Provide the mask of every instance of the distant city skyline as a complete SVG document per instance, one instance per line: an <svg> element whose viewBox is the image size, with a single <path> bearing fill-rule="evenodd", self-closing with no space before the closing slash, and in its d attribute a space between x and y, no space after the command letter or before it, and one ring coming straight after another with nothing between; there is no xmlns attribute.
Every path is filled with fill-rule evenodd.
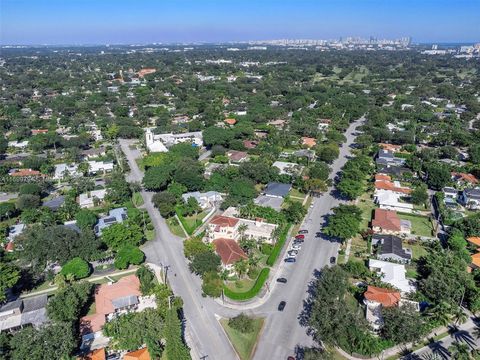
<svg viewBox="0 0 480 360"><path fill-rule="evenodd" d="M393 39L411 36L416 43L480 42L480 23L477 18L480 11L480 0L424 0L420 1L406 0L255 0L223 0L161 0L2 0L0 7L0 44L22 44L26 45L41 44L133 44L158 43L229 42L284 39L337 39L341 37L371 37Z"/></svg>

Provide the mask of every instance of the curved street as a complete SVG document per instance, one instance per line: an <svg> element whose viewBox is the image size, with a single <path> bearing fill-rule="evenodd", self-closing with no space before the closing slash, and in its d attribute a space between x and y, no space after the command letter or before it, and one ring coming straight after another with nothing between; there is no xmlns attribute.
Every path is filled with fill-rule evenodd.
<svg viewBox="0 0 480 360"><path fill-rule="evenodd" d="M176 236L171 233L165 221L151 203L152 192L142 191L144 206L151 218L156 232L156 238L143 246L148 262L168 267L168 279L175 294L183 298L186 321L185 337L192 350L192 357L200 359L237 359L236 354L216 318L221 317L232 317L239 313L241 308L248 314L266 317L265 325L253 359L283 359L295 353L296 346L312 346L312 338L306 334L306 328L301 326L299 317L302 311L309 284L314 277L314 273L328 264L331 257L337 256L339 244L323 238L316 238L314 234L320 230L326 215L342 201L334 197L332 187L319 198L315 198L301 227L309 231L295 263L283 263L281 258L277 273L273 271L272 280L269 284L269 290L264 298L251 302L245 306L228 306L209 298L202 297L201 282L199 278L190 272L183 251L182 238ZM335 178L348 159L352 145L357 134L357 128L363 123L364 117L351 124L345 134L347 140L341 148L339 157L332 165L331 180ZM120 140L120 145L130 165L130 172L126 178L132 182L141 182L143 175L135 160L141 157L140 153L133 145L135 140ZM279 284L274 281L277 276L288 278L287 284ZM286 301L287 305L282 313L276 310L280 301Z"/></svg>

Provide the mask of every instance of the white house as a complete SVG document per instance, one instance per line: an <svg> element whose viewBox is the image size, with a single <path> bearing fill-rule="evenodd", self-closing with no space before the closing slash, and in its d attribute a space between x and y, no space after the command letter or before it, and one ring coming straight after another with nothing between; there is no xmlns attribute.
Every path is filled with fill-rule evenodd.
<svg viewBox="0 0 480 360"><path fill-rule="evenodd" d="M11 147L19 149L23 149L27 147L29 143L29 141L27 140L25 140L20 142L18 141L9 141L8 143L8 147Z"/></svg>
<svg viewBox="0 0 480 360"><path fill-rule="evenodd" d="M102 189L98 190L94 190L89 192L83 193L79 195L79 204L81 208L87 208L94 207L96 202L102 202L105 197L107 191L105 189Z"/></svg>
<svg viewBox="0 0 480 360"><path fill-rule="evenodd" d="M187 202L190 197L191 197L195 198L202 209L211 208L223 200L223 196L219 192L213 191L204 192L202 193L197 191L195 192L189 192L182 195L183 201Z"/></svg>
<svg viewBox="0 0 480 360"><path fill-rule="evenodd" d="M393 263L385 261L373 259L369 259L369 268L370 270L380 274L382 281L391 285L398 289L403 293L414 292L416 289L409 279L406 278L406 272L405 265Z"/></svg>
<svg viewBox="0 0 480 360"><path fill-rule="evenodd" d="M76 164L71 164L61 163L63 164L59 164L55 165L55 170L54 177L52 177L56 180L60 180L67 176L76 177L80 176L80 174L78 171L78 165Z"/></svg>
<svg viewBox="0 0 480 360"><path fill-rule="evenodd" d="M304 167L304 166L295 163L279 161L275 161L272 165L272 166L277 168L280 170L279 174L281 175L285 174L290 175L298 175L303 171Z"/></svg>
<svg viewBox="0 0 480 360"><path fill-rule="evenodd" d="M413 205L409 203L403 202L400 201L400 198L405 195L390 190L376 189L374 193L374 200L377 205L382 209L397 211L408 213L411 213L413 210Z"/></svg>
<svg viewBox="0 0 480 360"><path fill-rule="evenodd" d="M146 146L150 152L167 152L169 147L181 143L186 142L190 142L194 146L202 146L203 142L203 137L201 131L195 132L191 132L175 134L171 133L159 134L154 134L151 128L145 129L146 141Z"/></svg>
<svg viewBox="0 0 480 360"><path fill-rule="evenodd" d="M93 174L110 172L113 170L114 166L113 162L95 161L88 161L89 168L88 172L90 173L88 174Z"/></svg>

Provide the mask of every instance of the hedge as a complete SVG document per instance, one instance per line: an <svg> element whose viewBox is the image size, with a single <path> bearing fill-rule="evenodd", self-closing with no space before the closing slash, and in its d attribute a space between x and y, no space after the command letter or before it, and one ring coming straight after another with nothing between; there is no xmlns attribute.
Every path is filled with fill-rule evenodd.
<svg viewBox="0 0 480 360"><path fill-rule="evenodd" d="M272 251L267 260L266 263L269 266L273 266L275 263L283 248L287 238L288 232L291 226L291 224L286 224L280 235L278 240L274 246Z"/></svg>
<svg viewBox="0 0 480 360"><path fill-rule="evenodd" d="M224 295L233 300L243 301L248 300L256 296L259 292L265 283L269 275L270 269L266 267L261 270L259 275L256 280L254 285L246 292L235 292L228 288L229 287L224 286Z"/></svg>

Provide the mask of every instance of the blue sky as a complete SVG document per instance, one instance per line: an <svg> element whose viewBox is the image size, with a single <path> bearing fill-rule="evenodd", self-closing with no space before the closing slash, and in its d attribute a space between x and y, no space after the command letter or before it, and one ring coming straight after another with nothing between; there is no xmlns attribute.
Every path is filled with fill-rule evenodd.
<svg viewBox="0 0 480 360"><path fill-rule="evenodd" d="M201 41L212 42L288 38L304 38L329 39L344 36L373 36L389 38L412 36L415 42L467 42L480 41L480 0L280 0L90 0L0 0L0 44L92 44L115 43L187 42Z"/></svg>

